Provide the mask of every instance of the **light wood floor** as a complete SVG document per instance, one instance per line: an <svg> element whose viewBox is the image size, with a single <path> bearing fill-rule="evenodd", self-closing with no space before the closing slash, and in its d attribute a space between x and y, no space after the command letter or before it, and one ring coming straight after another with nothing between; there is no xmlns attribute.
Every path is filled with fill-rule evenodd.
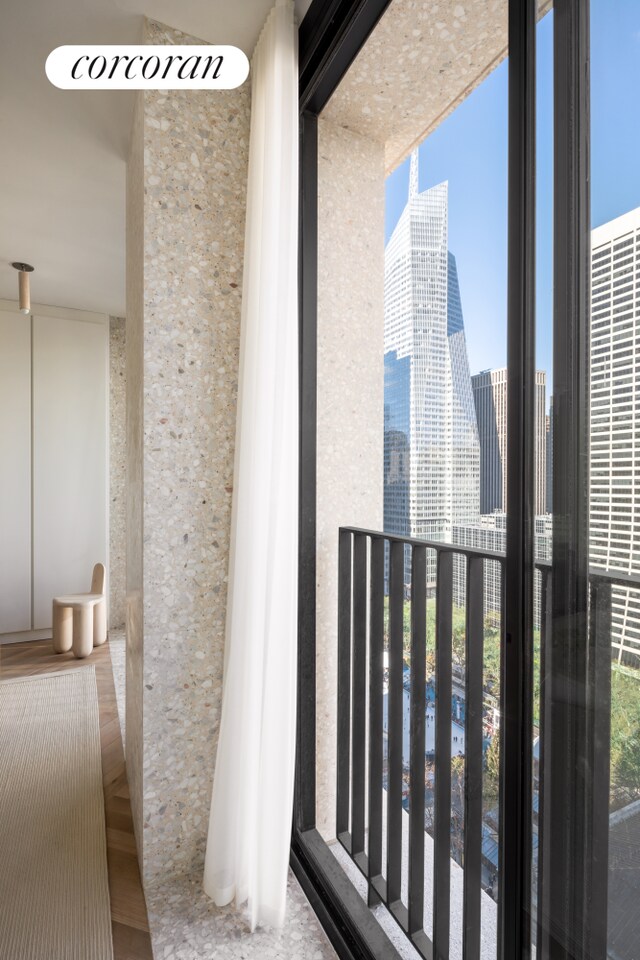
<svg viewBox="0 0 640 960"><path fill-rule="evenodd" d="M140 876L127 783L123 750L108 642L95 650L88 660L76 660L72 653L57 655L53 654L50 639L4 645L0 646L0 679L6 679L74 668L90 663L95 664L99 701L103 777L107 838L107 849L114 952L114 960L153 960L146 907Z"/></svg>

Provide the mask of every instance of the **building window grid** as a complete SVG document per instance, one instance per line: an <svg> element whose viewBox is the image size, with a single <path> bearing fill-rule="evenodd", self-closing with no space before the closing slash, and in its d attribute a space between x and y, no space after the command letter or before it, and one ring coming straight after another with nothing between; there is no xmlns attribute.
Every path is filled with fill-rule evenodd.
<svg viewBox="0 0 640 960"><path fill-rule="evenodd" d="M592 251L592 339L591 362L592 385L591 448L592 471L590 515L590 551L595 565L631 573L640 571L640 555L633 549L635 532L640 526L640 496L624 496L622 492L640 472L640 388L638 384L640 345L637 293L639 286L640 255L633 260L634 241L640 251L640 232L635 230L626 236L613 239ZM613 649L619 658L640 656L640 602L629 589L615 588L612 599Z"/></svg>

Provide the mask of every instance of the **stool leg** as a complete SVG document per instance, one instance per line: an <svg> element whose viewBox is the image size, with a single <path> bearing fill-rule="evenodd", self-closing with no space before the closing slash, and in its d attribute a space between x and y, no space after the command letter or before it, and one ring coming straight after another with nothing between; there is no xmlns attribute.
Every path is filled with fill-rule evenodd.
<svg viewBox="0 0 640 960"><path fill-rule="evenodd" d="M54 652L58 654L70 651L72 646L72 624L73 620L71 608L59 604L54 601L52 621L53 625L52 633L53 647Z"/></svg>
<svg viewBox="0 0 640 960"><path fill-rule="evenodd" d="M106 640L107 636L106 621L106 601L103 599L93 606L93 645L96 646L102 645Z"/></svg>
<svg viewBox="0 0 640 960"><path fill-rule="evenodd" d="M93 609L91 605L80 605L73 608L73 653L76 658L85 658L91 654L93 647Z"/></svg>

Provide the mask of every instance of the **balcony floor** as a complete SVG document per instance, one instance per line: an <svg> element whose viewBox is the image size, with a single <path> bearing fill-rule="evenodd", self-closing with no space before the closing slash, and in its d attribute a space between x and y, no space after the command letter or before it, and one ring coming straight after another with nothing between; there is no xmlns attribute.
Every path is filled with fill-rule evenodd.
<svg viewBox="0 0 640 960"><path fill-rule="evenodd" d="M452 859L451 864L450 897L450 960L463 960L462 932L463 928L463 889L464 873L461 867ZM497 947L497 905L483 890L481 894L481 933L480 960L495 960ZM374 916L398 951L402 960L421 960L421 956L407 939L395 920L382 903L372 910ZM428 936L432 937L433 915L434 842L430 835L425 832L424 869L424 910L425 930ZM365 878L340 843L336 841L330 844L330 849L362 898L366 903L367 895L367 884ZM409 861L409 815L403 809L402 820L402 900L406 907L408 900L407 866ZM386 828L387 818L386 813L387 793L383 791L383 859L387 844Z"/></svg>
<svg viewBox="0 0 640 960"><path fill-rule="evenodd" d="M201 875L176 877L147 890L147 901L154 954L156 960L256 960L335 960L336 955L296 880L290 872L289 881L287 914L284 928L279 932L260 928L251 934L245 917L230 907L220 909L202 892Z"/></svg>

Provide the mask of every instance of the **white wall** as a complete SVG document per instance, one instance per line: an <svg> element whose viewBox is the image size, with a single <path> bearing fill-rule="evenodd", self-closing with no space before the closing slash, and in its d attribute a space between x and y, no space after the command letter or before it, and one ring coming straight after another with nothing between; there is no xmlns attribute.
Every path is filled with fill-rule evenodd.
<svg viewBox="0 0 640 960"><path fill-rule="evenodd" d="M2 462L0 564L0 630L3 640L32 638L34 631L48 631L51 626L51 602L55 595L89 590L93 565L99 561L108 564L108 317L47 307L36 308L30 317L0 308L0 354L3 366L12 365L0 382L0 437Z"/></svg>
<svg viewBox="0 0 640 960"><path fill-rule="evenodd" d="M17 312L0 312L0 633L14 632L31 628L31 390L31 319Z"/></svg>

